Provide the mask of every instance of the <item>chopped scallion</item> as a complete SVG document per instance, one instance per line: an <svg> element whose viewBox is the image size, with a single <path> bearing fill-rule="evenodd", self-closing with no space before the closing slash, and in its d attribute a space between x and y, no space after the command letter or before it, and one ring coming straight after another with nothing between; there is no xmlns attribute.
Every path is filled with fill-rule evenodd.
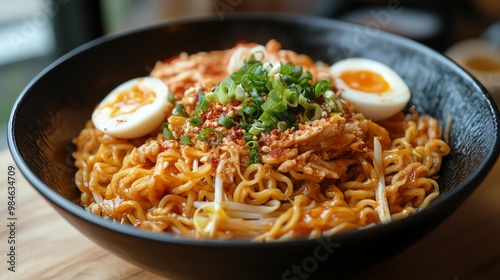
<svg viewBox="0 0 500 280"><path fill-rule="evenodd" d="M176 105L172 112L172 115L176 116L187 117L189 116L186 111L185 112L184 105L181 103L180 103Z"/></svg>
<svg viewBox="0 0 500 280"><path fill-rule="evenodd" d="M277 125L277 128L278 132L284 132L288 127L289 126L285 123L287 122L281 121L279 121Z"/></svg>
<svg viewBox="0 0 500 280"><path fill-rule="evenodd" d="M256 149L251 149L250 151L249 164L260 163L261 157L259 151Z"/></svg>
<svg viewBox="0 0 500 280"><path fill-rule="evenodd" d="M218 123L225 127L226 128L230 128L237 125L239 124L237 123L229 117L225 116L226 115L221 115L219 118Z"/></svg>
<svg viewBox="0 0 500 280"><path fill-rule="evenodd" d="M222 133L214 129L205 129L198 134L198 139L207 143L211 146L215 146L221 144L223 140L223 136Z"/></svg>
<svg viewBox="0 0 500 280"><path fill-rule="evenodd" d="M322 80L322 81L317 82L314 87L315 98L319 98L322 95L328 90L331 90L332 85L330 81L326 80Z"/></svg>
<svg viewBox="0 0 500 280"><path fill-rule="evenodd" d="M176 103L175 102L175 96L173 92L168 92L167 99L168 102L172 104Z"/></svg>
<svg viewBox="0 0 500 280"><path fill-rule="evenodd" d="M235 94L235 99L240 101L244 101L248 96L248 95L245 91L241 85L240 83L237 87L236 85Z"/></svg>
<svg viewBox="0 0 500 280"><path fill-rule="evenodd" d="M194 116L190 118L189 121L191 125L191 126L195 127L199 127L199 126L203 125L203 119L199 116Z"/></svg>
<svg viewBox="0 0 500 280"><path fill-rule="evenodd" d="M163 124L162 122L161 129L162 133L167 140L171 140L174 139L173 133L169 130L168 125L165 121Z"/></svg>
<svg viewBox="0 0 500 280"><path fill-rule="evenodd" d="M237 125L247 131L244 139L248 142L264 131L271 131L276 128L278 132L283 132L290 128L298 127L297 122L318 120L323 114L322 109L316 100L322 96L326 104L330 105L333 112L341 111L341 105L331 90L332 84L329 79L319 81L313 84L311 72L305 71L301 65L295 65L290 62L284 64L279 62L274 64L260 61L252 56L239 70L233 73L216 86L214 93L220 103L227 104L235 99L241 101L240 110L231 116L219 116L219 124L227 128Z"/></svg>
<svg viewBox="0 0 500 280"><path fill-rule="evenodd" d="M248 131L248 133L252 134L253 135L257 135L261 133L264 129L257 127L256 123L252 124L252 125Z"/></svg>
<svg viewBox="0 0 500 280"><path fill-rule="evenodd" d="M227 104L233 100L235 96L236 85L235 85L234 81L230 78L226 78L220 82L216 87L214 92L216 96L218 101L223 104Z"/></svg>
<svg viewBox="0 0 500 280"><path fill-rule="evenodd" d="M246 142L248 142L252 140L254 135L250 133L246 132L245 134L244 132L244 137Z"/></svg>
<svg viewBox="0 0 500 280"><path fill-rule="evenodd" d="M190 136L188 135L184 135L180 137L180 143L186 145L191 145L193 144Z"/></svg>
<svg viewBox="0 0 500 280"><path fill-rule="evenodd" d="M206 112L206 111L210 105L211 102L205 97L203 97L199 102L196 107L194 113L196 115L197 115L201 112Z"/></svg>
<svg viewBox="0 0 500 280"><path fill-rule="evenodd" d="M252 141L248 141L245 146L250 149L257 149L259 146L259 142L255 140L250 140Z"/></svg>

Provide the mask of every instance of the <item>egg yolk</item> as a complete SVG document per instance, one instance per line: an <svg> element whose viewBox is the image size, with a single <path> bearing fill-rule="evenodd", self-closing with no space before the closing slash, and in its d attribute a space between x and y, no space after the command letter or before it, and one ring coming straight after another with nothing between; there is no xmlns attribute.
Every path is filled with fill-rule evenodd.
<svg viewBox="0 0 500 280"><path fill-rule="evenodd" d="M114 117L124 114L129 114L136 111L144 105L153 103L156 96L155 92L141 88L137 84L133 88L129 89L118 94L116 99L112 102L105 105L105 107L111 107L112 109L111 116Z"/></svg>
<svg viewBox="0 0 500 280"><path fill-rule="evenodd" d="M355 71L346 71L340 74L340 78L346 83L346 85L353 89L369 93L382 93L386 91L390 88L389 84L380 74L367 70L359 70Z"/></svg>

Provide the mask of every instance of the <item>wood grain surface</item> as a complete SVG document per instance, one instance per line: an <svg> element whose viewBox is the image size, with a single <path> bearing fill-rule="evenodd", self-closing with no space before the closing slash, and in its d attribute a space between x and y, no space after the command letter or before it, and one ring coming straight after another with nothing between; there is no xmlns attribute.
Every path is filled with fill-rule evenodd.
<svg viewBox="0 0 500 280"><path fill-rule="evenodd" d="M24 178L18 169L16 173L16 202L15 223L16 257L15 272L9 271L8 254L10 249L7 238L12 235L8 226L8 200L7 196L8 166L16 166L8 150L2 150L0 154L0 236L0 279L165 279L139 268L100 248L66 222ZM363 272L359 279L439 279L446 280L473 279L500 279L500 163L497 163L484 182L462 206L447 220L422 240L397 256L369 271Z"/></svg>

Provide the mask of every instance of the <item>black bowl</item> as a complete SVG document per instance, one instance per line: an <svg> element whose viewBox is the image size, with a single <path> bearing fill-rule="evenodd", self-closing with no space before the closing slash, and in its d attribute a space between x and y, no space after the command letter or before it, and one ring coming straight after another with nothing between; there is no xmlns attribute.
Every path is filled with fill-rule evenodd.
<svg viewBox="0 0 500 280"><path fill-rule="evenodd" d="M322 18L284 14L226 14L224 18L204 18L179 20L117 36L105 37L89 43L58 60L33 80L19 97L13 109L9 124L9 146L15 161L26 178L54 207L58 212L83 234L104 248L126 260L154 273L177 279L304 279L351 276L403 250L437 226L464 201L486 176L499 155L499 128L497 107L481 85L461 68L445 57L424 46L410 40L370 28ZM73 182L74 168L70 154L72 149L71 141L79 132L89 118L94 107L109 91L122 82L134 77L147 75L156 62L184 51L190 53L209 50L231 48L239 39L263 44L273 37L282 43L283 48L310 55L313 59L331 63L346 57L366 57L381 61L396 70L408 84L413 94L410 102L422 113L430 114L437 118L443 127L448 116L454 117L450 135L452 153L444 160L439 181L442 195L427 208L407 218L387 224L312 240L299 240L269 243L258 243L243 240L205 241L177 237L170 234L155 234L125 225L120 225L87 213L78 203L79 194Z"/></svg>

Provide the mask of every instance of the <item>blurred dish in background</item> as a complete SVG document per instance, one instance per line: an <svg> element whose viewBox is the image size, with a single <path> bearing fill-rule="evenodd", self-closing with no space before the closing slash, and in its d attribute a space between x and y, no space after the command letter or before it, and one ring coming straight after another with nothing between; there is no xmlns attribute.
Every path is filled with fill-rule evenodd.
<svg viewBox="0 0 500 280"><path fill-rule="evenodd" d="M486 39L478 38L476 39L470 39L459 42L450 47L444 54L450 58L468 71L482 83L490 93L497 104L500 104L500 46Z"/></svg>
<svg viewBox="0 0 500 280"><path fill-rule="evenodd" d="M418 40L421 40L437 36L440 32L442 28L442 23L439 17L436 15L423 10L411 9L402 7L391 9L384 7L368 7L355 10L341 17L341 19L381 29ZM420 24L415 24L416 21Z"/></svg>
<svg viewBox="0 0 500 280"><path fill-rule="evenodd" d="M370 28L380 29L406 37L424 44L438 51L442 51L448 43L449 36L446 14L442 12L442 7L438 5L433 5L427 2L414 4L408 3L396 3L390 2L382 4L378 2L375 3L369 2L362 5L358 4L337 16L339 19L364 25ZM367 30L368 33L374 33L373 30Z"/></svg>
<svg viewBox="0 0 500 280"><path fill-rule="evenodd" d="M499 47L500 47L500 21L499 21L489 26L483 34L482 37L486 39Z"/></svg>

